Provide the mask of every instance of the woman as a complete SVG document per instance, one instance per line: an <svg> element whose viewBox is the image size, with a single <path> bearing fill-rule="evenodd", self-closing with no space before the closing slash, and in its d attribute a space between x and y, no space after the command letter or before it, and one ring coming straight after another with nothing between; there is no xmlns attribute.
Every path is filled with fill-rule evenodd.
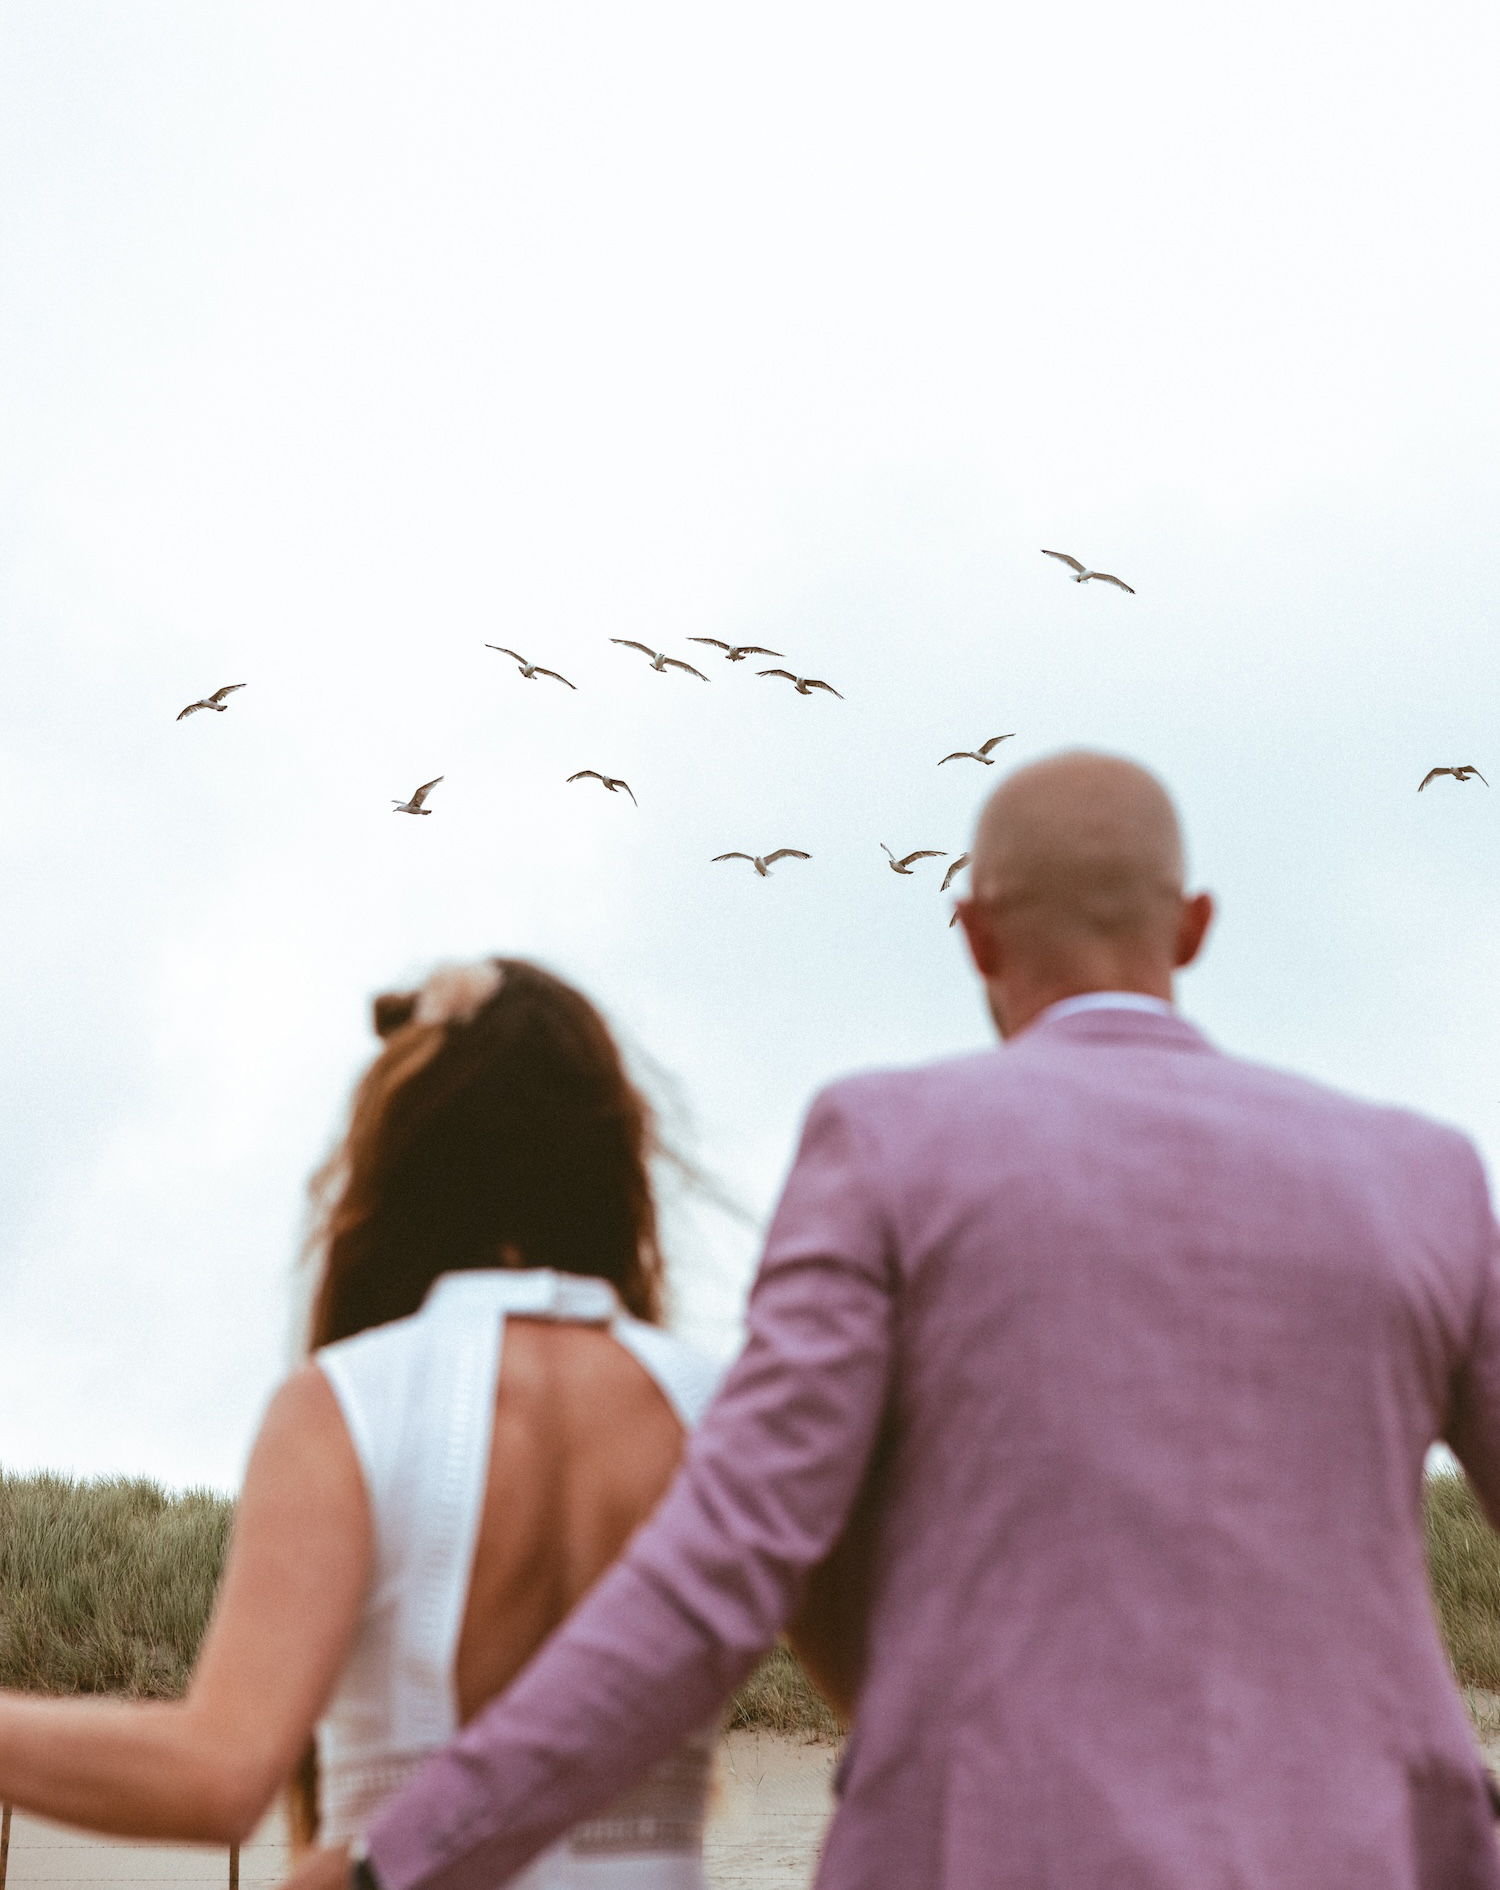
<svg viewBox="0 0 1500 1890"><path fill-rule="evenodd" d="M347 1141L318 1179L320 1271L312 1318L313 1359L274 1396L249 1464L217 1606L185 1700L144 1704L0 1698L0 1799L47 1817L121 1835L236 1843L257 1825L317 1731L318 1834L326 1844L358 1839L382 1800L505 1685L617 1555L663 1494L717 1378L712 1364L659 1328L662 1271L648 1171L653 1124L600 1017L581 995L528 963L498 960L436 973L419 992L377 999L374 1019L385 1046L357 1089ZM675 1754L604 1816L578 1828L516 1880L524 1885L701 1890L700 1840L710 1747L707 1734Z"/></svg>

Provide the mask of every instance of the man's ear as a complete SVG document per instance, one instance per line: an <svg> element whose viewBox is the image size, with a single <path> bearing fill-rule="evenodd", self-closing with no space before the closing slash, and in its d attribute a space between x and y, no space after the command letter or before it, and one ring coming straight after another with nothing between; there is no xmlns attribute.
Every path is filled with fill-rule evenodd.
<svg viewBox="0 0 1500 1890"><path fill-rule="evenodd" d="M960 923L965 933L972 959L982 978L987 981L999 974L1003 960L1003 952L990 915L978 901L971 898L960 902L957 909Z"/></svg>
<svg viewBox="0 0 1500 1890"><path fill-rule="evenodd" d="M1214 915L1214 903L1211 895L1205 892L1184 899L1179 918L1173 958L1174 968L1181 969L1191 964L1199 955Z"/></svg>

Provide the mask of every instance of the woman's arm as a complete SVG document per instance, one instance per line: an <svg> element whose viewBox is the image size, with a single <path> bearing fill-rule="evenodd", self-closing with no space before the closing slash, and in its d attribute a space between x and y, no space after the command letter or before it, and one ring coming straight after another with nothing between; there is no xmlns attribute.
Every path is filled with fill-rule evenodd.
<svg viewBox="0 0 1500 1890"><path fill-rule="evenodd" d="M332 1390L314 1365L288 1379L273 1399L250 1459L219 1595L189 1691L182 1702L53 1701L0 1693L0 1800L45 1817L118 1835L231 1843L249 1835L292 1770L344 1664L357 1625L371 1567L372 1522L359 1464Z"/></svg>

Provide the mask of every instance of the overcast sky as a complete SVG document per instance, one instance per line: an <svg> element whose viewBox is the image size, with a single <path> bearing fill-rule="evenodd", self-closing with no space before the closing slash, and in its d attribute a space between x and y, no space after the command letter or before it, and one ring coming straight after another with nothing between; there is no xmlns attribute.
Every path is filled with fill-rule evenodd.
<svg viewBox="0 0 1500 1890"><path fill-rule="evenodd" d="M290 1357L304 1192L370 1050L369 995L455 955L530 954L583 984L624 1035L684 1147L762 1221L814 1087L846 1070L982 1047L989 1030L931 861L897 879L879 847L962 849L993 771L938 757L1009 729L1007 765L1080 743L1133 754L1161 772L1185 813L1194 878L1219 895L1221 923L1180 1001L1223 1047L1441 1115L1500 1153L1497 441L1494 9L1474 5L842 5L493 4L410 7L9 0L0 16L0 846L5 987L0 1019L0 1464L235 1484L262 1403ZM729 1348L757 1234L700 1204L672 1217L678 1315L685 1330ZM767 643L845 695L805 697L685 641L694 634ZM1127 578L1137 593L1070 584L1039 548L1055 545ZM614 635L693 658L712 680L654 673ZM1429 766L1475 762L1497 785L1415 790ZM486 641L512 645L578 684L527 683ZM719 851L807 849L764 881ZM440 773L430 820L393 816L390 801ZM226 714L173 721L189 699L243 681ZM565 776L590 766L628 778L640 806Z"/></svg>

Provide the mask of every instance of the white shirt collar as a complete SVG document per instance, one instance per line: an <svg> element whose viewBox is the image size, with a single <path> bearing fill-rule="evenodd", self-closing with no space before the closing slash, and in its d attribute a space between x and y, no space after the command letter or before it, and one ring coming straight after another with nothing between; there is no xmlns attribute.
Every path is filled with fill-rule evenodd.
<svg viewBox="0 0 1500 1890"><path fill-rule="evenodd" d="M1167 1015L1174 1015L1173 1006L1166 1001L1151 995L1137 992L1100 990L1083 993L1060 1000L1047 1007L1033 1022L1059 1019L1078 1013L1101 1010L1125 1010Z"/></svg>

